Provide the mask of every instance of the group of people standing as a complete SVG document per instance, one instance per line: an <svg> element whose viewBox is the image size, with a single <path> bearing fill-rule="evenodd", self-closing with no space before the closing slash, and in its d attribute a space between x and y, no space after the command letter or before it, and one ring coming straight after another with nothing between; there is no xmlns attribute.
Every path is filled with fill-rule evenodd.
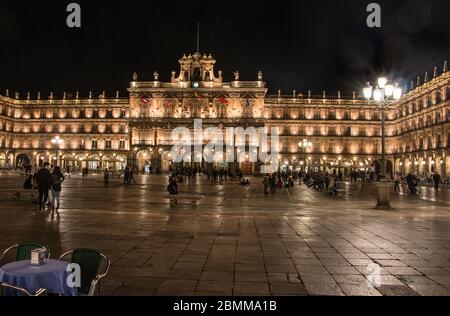
<svg viewBox="0 0 450 316"><path fill-rule="evenodd" d="M134 177L134 171L133 169L126 166L126 168L124 170L124 183L130 184L131 182L136 183L136 181Z"/></svg>
<svg viewBox="0 0 450 316"><path fill-rule="evenodd" d="M424 182L424 180L419 178L413 171L410 171L408 175L404 178L407 184L408 188L408 193L411 195L415 195L420 194L420 192L417 187ZM435 191L438 191L440 186L443 182L438 172L433 172L431 176L429 177L427 183L433 185ZM394 179L395 183L395 188L398 190L402 179L402 176L398 173Z"/></svg>
<svg viewBox="0 0 450 316"><path fill-rule="evenodd" d="M24 189L30 189L37 188L39 192L38 199L39 210L44 210L47 205L51 208L52 212L59 209L60 205L60 196L62 189L62 183L65 179L60 167L56 166L52 168L49 162L44 162L43 166L33 175L29 175L25 181L23 185ZM49 190L51 193L51 198L49 201Z"/></svg>

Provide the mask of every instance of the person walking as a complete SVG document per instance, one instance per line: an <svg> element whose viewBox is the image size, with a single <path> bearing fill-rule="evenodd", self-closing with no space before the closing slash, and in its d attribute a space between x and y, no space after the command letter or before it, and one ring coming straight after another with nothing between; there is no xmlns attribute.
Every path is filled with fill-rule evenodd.
<svg viewBox="0 0 450 316"><path fill-rule="evenodd" d="M45 209L45 206L48 199L48 195L50 187L50 164L49 162L45 162L42 168L37 172L36 177L36 181L38 186L39 194L39 201L38 199L39 206L39 210L44 209Z"/></svg>
<svg viewBox="0 0 450 316"><path fill-rule="evenodd" d="M269 186L269 179L266 175L263 180L264 192L265 195L269 194L268 190Z"/></svg>
<svg viewBox="0 0 450 316"><path fill-rule="evenodd" d="M60 195L62 188L61 184L65 179L65 178L59 166L55 166L54 170L53 171L50 176L50 186L52 194L51 205L52 212L54 212L55 210L55 201L56 203L56 211L60 210L59 209L60 205Z"/></svg>
<svg viewBox="0 0 450 316"><path fill-rule="evenodd" d="M411 171L406 178L406 181L408 185L409 192L411 195L415 195L416 193L416 180L413 172Z"/></svg>
<svg viewBox="0 0 450 316"><path fill-rule="evenodd" d="M108 168L105 168L104 171L104 184L107 185L109 184L109 179L110 173Z"/></svg>
<svg viewBox="0 0 450 316"><path fill-rule="evenodd" d="M398 172L396 172L394 176L394 190L395 192L399 192L400 190L400 176Z"/></svg>
<svg viewBox="0 0 450 316"><path fill-rule="evenodd" d="M132 169L131 168L129 172L129 176L128 183L132 184L131 183L132 181L135 185L136 183L136 181L134 177L134 170Z"/></svg>
<svg viewBox="0 0 450 316"><path fill-rule="evenodd" d="M438 172L435 172L433 175L433 181L435 190L438 191L439 189L439 187L442 181L441 182L441 178Z"/></svg>

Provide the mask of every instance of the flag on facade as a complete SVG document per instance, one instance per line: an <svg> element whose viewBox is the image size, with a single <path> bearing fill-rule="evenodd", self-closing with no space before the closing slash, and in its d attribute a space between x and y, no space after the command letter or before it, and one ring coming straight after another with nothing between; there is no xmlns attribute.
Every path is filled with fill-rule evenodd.
<svg viewBox="0 0 450 316"><path fill-rule="evenodd" d="M204 98L197 92L195 92L194 95L197 100L200 100Z"/></svg>
<svg viewBox="0 0 450 316"><path fill-rule="evenodd" d="M142 95L140 98L140 101L145 104L150 104L152 100L146 96Z"/></svg>
<svg viewBox="0 0 450 316"><path fill-rule="evenodd" d="M219 103L220 103L224 105L230 104L229 103L229 101L224 97L226 96L221 96L219 99Z"/></svg>

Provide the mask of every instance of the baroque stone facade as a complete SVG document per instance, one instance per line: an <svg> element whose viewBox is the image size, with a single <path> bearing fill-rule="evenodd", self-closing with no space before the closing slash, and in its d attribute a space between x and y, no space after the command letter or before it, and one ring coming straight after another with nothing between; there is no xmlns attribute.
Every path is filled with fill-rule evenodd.
<svg viewBox="0 0 450 316"><path fill-rule="evenodd" d="M58 99L51 95L47 98L21 98L19 94L0 96L0 166L19 166L29 162L35 166L50 159L63 167L69 165L94 169L108 167L120 169L127 165L143 170L149 166L166 172L172 163L170 151L172 144L171 133L174 127L183 126L193 129L193 119L202 118L204 127L278 127L281 135L279 161L283 168L339 169L344 172L354 169L378 168L381 155L381 112L376 104L357 97L355 93L350 97L323 95L299 94L294 91L291 95L267 95L267 88L261 71L255 75L255 81L242 81L237 70L232 82L224 82L221 71L214 71L215 61L212 56L196 54L181 57L179 73L172 71L171 82L160 82L158 72L153 73L153 81L141 81L135 73L128 89L129 98L107 98L104 93L94 99L91 92L87 99L65 94ZM404 95L399 101L389 104L386 110L386 132L387 168L389 172L415 170L421 173L435 171L450 175L449 145L450 127L450 112L449 101L450 75L445 66L443 72ZM233 164L247 173L258 173L257 164L245 161ZM57 135L65 142L55 146L51 141ZM304 140L311 144L305 148L298 145ZM220 159L214 164L226 166ZM197 163L198 167L206 167L206 163Z"/></svg>

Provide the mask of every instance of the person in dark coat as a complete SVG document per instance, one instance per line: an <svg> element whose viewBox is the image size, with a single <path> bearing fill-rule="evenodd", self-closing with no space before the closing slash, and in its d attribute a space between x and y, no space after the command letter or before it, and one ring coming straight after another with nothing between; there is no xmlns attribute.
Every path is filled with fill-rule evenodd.
<svg viewBox="0 0 450 316"><path fill-rule="evenodd" d="M60 196L62 188L61 184L65 179L65 178L60 168L61 167L55 166L54 170L53 171L50 176L50 186L52 194L52 203L51 201L52 212L55 211L55 201L56 203L56 212L59 208L60 204Z"/></svg>
<svg viewBox="0 0 450 316"><path fill-rule="evenodd" d="M406 178L406 180L410 194L413 195L415 195L417 193L416 190L416 185L415 180L416 180L413 172L411 171Z"/></svg>
<svg viewBox="0 0 450 316"><path fill-rule="evenodd" d="M28 175L23 185L23 188L28 190L33 189L33 175Z"/></svg>
<svg viewBox="0 0 450 316"><path fill-rule="evenodd" d="M39 194L39 210L44 209L47 201L48 199L48 194L50 187L50 164L49 162L45 162L42 167L37 173L36 177L36 181L38 186Z"/></svg>
<svg viewBox="0 0 450 316"><path fill-rule="evenodd" d="M442 181L440 176L439 173L435 172L433 175L433 181L435 190L438 191L439 189L439 185L440 185Z"/></svg>

